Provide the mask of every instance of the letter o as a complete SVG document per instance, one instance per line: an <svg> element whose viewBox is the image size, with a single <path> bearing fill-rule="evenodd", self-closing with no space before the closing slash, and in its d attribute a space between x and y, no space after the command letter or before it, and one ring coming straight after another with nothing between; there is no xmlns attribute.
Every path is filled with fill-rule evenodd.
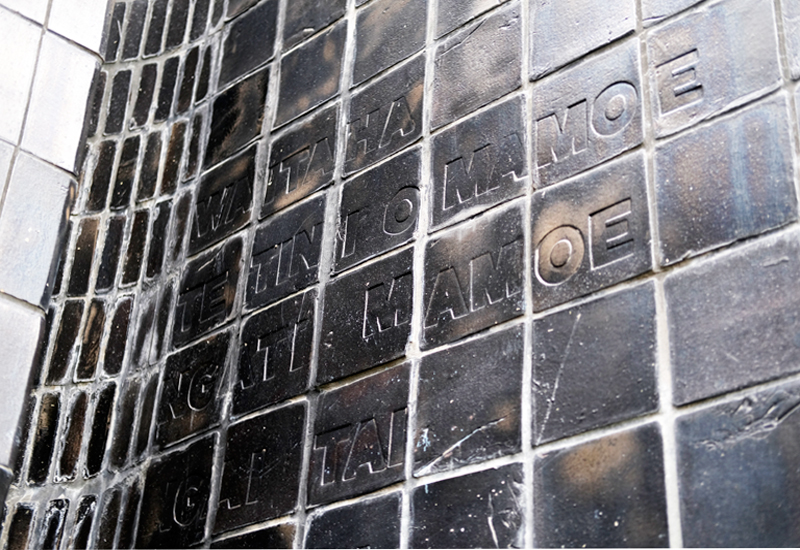
<svg viewBox="0 0 800 550"><path fill-rule="evenodd" d="M598 134L608 136L615 134L623 130L632 120L635 114L637 102L637 92L635 87L627 82L617 82L608 87L598 95L594 102L592 118L593 127Z"/></svg>
<svg viewBox="0 0 800 550"><path fill-rule="evenodd" d="M585 253L585 246L583 237L580 231L572 226L560 226L550 232L542 239L537 247L535 260L537 274L540 280L546 284L555 285L561 284L573 276L581 267Z"/></svg>
<svg viewBox="0 0 800 550"><path fill-rule="evenodd" d="M402 233L414 226L418 215L419 205L419 190L414 187L404 187L397 192L385 209L383 224L383 229L386 234L393 235L397 235Z"/></svg>

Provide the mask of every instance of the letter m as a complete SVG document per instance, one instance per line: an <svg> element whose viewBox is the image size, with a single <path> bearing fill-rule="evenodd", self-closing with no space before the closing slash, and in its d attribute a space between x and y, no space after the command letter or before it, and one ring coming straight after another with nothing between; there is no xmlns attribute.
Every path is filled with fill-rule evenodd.
<svg viewBox="0 0 800 550"><path fill-rule="evenodd" d="M580 152L586 148L587 138L587 123L588 115L587 102L584 100L567 108L561 118L557 112L540 119L536 120L536 129L537 165L541 167L560 162L571 156Z"/></svg>
<svg viewBox="0 0 800 550"><path fill-rule="evenodd" d="M475 311L503 300L522 291L523 256L524 248L522 237L503 246L493 259L493 253L488 252L471 260L470 264L471 284L471 300L470 307L471 311Z"/></svg>
<svg viewBox="0 0 800 550"><path fill-rule="evenodd" d="M389 329L410 323L413 289L411 272L395 277L389 285L381 283L367 290L365 296L364 317L362 334L363 340L368 340Z"/></svg>

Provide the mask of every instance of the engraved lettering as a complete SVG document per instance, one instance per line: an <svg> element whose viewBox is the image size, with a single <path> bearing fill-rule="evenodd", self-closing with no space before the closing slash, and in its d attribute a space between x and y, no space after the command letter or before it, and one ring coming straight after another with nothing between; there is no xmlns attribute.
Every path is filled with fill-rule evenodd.
<svg viewBox="0 0 800 550"><path fill-rule="evenodd" d="M381 113L383 107L380 107L368 113L362 118L358 118L351 121L348 125L348 148L349 154L347 160L352 160L358 157L362 157L371 152L377 150L381 135L382 130L385 130L384 117Z"/></svg>
<svg viewBox="0 0 800 550"><path fill-rule="evenodd" d="M389 235L398 235L403 233L414 226L418 215L419 203L419 190L415 187L404 187L398 191L386 207L385 206L383 221L383 231Z"/></svg>
<svg viewBox="0 0 800 550"><path fill-rule="evenodd" d="M551 231L541 240L536 249L535 256L536 273L538 278L542 283L550 285L558 285L568 280L579 270L583 262L585 247L583 235L575 226L561 226Z"/></svg>
<svg viewBox="0 0 800 550"><path fill-rule="evenodd" d="M176 524L182 527L187 527L193 524L199 516L203 505L203 490L204 480L199 476L191 476L179 484L175 496L173 504L173 518ZM169 491L169 483L167 490Z"/></svg>
<svg viewBox="0 0 800 550"><path fill-rule="evenodd" d="M699 53L696 48L656 67L656 74L660 111L662 115L702 100L704 93L703 86L697 79L696 67L700 59Z"/></svg>
<svg viewBox="0 0 800 550"><path fill-rule="evenodd" d="M188 404L191 409L195 411L200 411L205 409L214 399L216 392L217 379L219 371L218 365L213 364L207 364L200 367L193 375L188 390Z"/></svg>
<svg viewBox="0 0 800 550"><path fill-rule="evenodd" d="M454 268L450 267L437 275L427 310L425 322L425 327L437 326L440 322L445 322L465 316L469 313L457 275Z"/></svg>
<svg viewBox="0 0 800 550"><path fill-rule="evenodd" d="M405 446L407 422L407 409L403 408L392 413L391 422L388 459L388 463L389 467L395 467L403 464L405 459Z"/></svg>
<svg viewBox="0 0 800 550"><path fill-rule="evenodd" d="M412 133L416 129L416 124L413 118L407 100L402 96L391 103L379 144L379 148L384 148L390 145L392 141L395 137L403 137Z"/></svg>
<svg viewBox="0 0 800 550"><path fill-rule="evenodd" d="M446 210L452 207L470 200L481 194L499 187L499 183L490 188L491 177L494 166L493 152L491 143L473 151L468 165L462 157L449 162L445 166L444 205L443 209Z"/></svg>
<svg viewBox="0 0 800 550"><path fill-rule="evenodd" d="M488 252L470 261L471 290L470 295L471 311L476 311L519 293L522 289L523 250L524 246L522 237L514 242L504 245L494 261L492 253Z"/></svg>
<svg viewBox="0 0 800 550"><path fill-rule="evenodd" d="M632 209L631 200L627 199L594 213L589 216L590 254L592 269L596 269L613 262L634 255L634 239L630 231L628 219L631 215Z"/></svg>
<svg viewBox="0 0 800 550"><path fill-rule="evenodd" d="M252 192L250 180L247 176L236 181L224 188L202 199L198 199L193 226L196 238L204 237L211 233L217 232L220 228L235 222L238 215L248 212L250 208Z"/></svg>
<svg viewBox="0 0 800 550"><path fill-rule="evenodd" d="M271 204L279 195L287 195L305 184L309 178L318 175L325 176L333 172L335 166L332 149L329 139L325 137L312 145L290 155L271 167L264 203Z"/></svg>
<svg viewBox="0 0 800 550"><path fill-rule="evenodd" d="M383 450L378 433L378 428L375 420L372 419L358 424L357 431L346 462L342 479L344 481L354 478L358 470L365 467L366 473L371 474L384 470L386 467L386 463Z"/></svg>
<svg viewBox="0 0 800 550"><path fill-rule="evenodd" d="M620 132L631 123L635 115L635 110L638 103L638 96L636 88L630 82L617 82L608 87L597 96L593 105L592 122L592 127L599 135L610 136Z"/></svg>
<svg viewBox="0 0 800 550"><path fill-rule="evenodd" d="M314 449L323 449L322 470L322 474L320 477L320 484L325 485L336 482L340 477L339 469L342 462L341 458L346 455L348 449L344 448L351 438L351 426L346 426L322 434L316 435Z"/></svg>
<svg viewBox="0 0 800 550"><path fill-rule="evenodd" d="M319 261L321 239L323 223L314 223L314 217L308 217L292 238L275 245L269 249L254 256L251 271L255 273L255 293L261 292L269 288L277 286L305 272L317 267Z"/></svg>
<svg viewBox="0 0 800 550"><path fill-rule="evenodd" d="M357 210L348 214L342 229L344 236L343 240L342 255L343 258L353 255L356 251L357 236L362 221L367 218L367 212L365 208L364 210Z"/></svg>
<svg viewBox="0 0 800 550"><path fill-rule="evenodd" d="M588 112L587 101L583 100L573 105L569 106L560 119L557 112L536 121L537 135L537 163L540 168L553 163L557 163L577 154L586 149L588 132Z"/></svg>
<svg viewBox="0 0 800 550"><path fill-rule="evenodd" d="M365 308L362 334L362 338L368 341L384 331L410 323L413 288L412 273L405 273L393 279L392 283L388 285L381 283L367 290L365 298Z"/></svg>

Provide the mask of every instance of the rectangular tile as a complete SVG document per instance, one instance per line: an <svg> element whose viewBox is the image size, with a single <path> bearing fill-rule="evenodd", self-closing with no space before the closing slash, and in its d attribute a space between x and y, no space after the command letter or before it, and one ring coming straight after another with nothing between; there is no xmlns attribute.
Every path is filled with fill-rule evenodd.
<svg viewBox="0 0 800 550"><path fill-rule="evenodd" d="M469 225L462 225L437 235L429 241L425 251L424 311L422 349L429 349L455 340L524 314L525 300L523 288L524 242L521 207L513 206L502 211L487 213Z"/></svg>
<svg viewBox="0 0 800 550"><path fill-rule="evenodd" d="M404 479L406 433L410 364L403 364L373 375L356 382L321 394L315 418L308 482L308 502L313 505L344 499L373 491Z"/></svg>
<svg viewBox="0 0 800 550"><path fill-rule="evenodd" d="M48 29L85 47L96 53L100 53L104 27L106 20L106 10L109 0L53 0L48 19Z"/></svg>
<svg viewBox="0 0 800 550"><path fill-rule="evenodd" d="M800 79L800 3L793 0L781 0L780 6L781 6L782 21L787 59L792 79L796 80Z"/></svg>
<svg viewBox="0 0 800 550"><path fill-rule="evenodd" d="M439 38L455 29L466 22L506 1L507 0L439 0L438 5L438 10L436 22L436 38Z"/></svg>
<svg viewBox="0 0 800 550"><path fill-rule="evenodd" d="M534 462L534 546L538 548L576 547L648 547L669 547L661 433L656 423L607 436L585 443L537 456Z"/></svg>
<svg viewBox="0 0 800 550"><path fill-rule="evenodd" d="M665 18L675 14L692 6L703 0L642 0L642 17L644 26L648 26L656 24Z"/></svg>
<svg viewBox="0 0 800 550"><path fill-rule="evenodd" d="M233 413L237 415L253 411L301 394L308 388L313 347L314 322L317 292L312 289L298 296L293 297L264 310L249 318L243 325L238 358L238 371L233 391Z"/></svg>
<svg viewBox="0 0 800 550"><path fill-rule="evenodd" d="M538 177L537 188L550 185L594 166L640 144L643 140L639 50L637 40L628 40L534 85L533 98L533 136L534 160Z"/></svg>
<svg viewBox="0 0 800 550"><path fill-rule="evenodd" d="M422 108L424 88L425 56L420 55L357 92L352 96L347 122L347 148L344 169L346 175L369 166L414 142L422 136Z"/></svg>
<svg viewBox="0 0 800 550"><path fill-rule="evenodd" d="M322 338L320 343L317 382L324 383L359 372L404 356L411 332L413 297L413 249L408 249L364 267L339 276L327 285L323 313Z"/></svg>
<svg viewBox="0 0 800 550"><path fill-rule="evenodd" d="M564 183L535 193L532 201L533 289L534 311L540 311L601 289L649 271L652 266L648 207L643 154L635 153L624 157Z"/></svg>
<svg viewBox="0 0 800 550"><path fill-rule="evenodd" d="M537 445L657 411L659 403L656 375L656 312L654 284L648 283L533 321L533 444Z"/></svg>
<svg viewBox="0 0 800 550"><path fill-rule="evenodd" d="M334 271L338 272L411 241L418 225L420 205L421 169L421 149L412 150L345 182L341 188L341 200L338 225L336 235L336 254L334 260Z"/></svg>
<svg viewBox="0 0 800 550"><path fill-rule="evenodd" d="M774 7L770 0L729 0L724 2L709 3L669 23L648 32L646 38L651 88L651 105L657 138L666 136L774 90L781 82Z"/></svg>
<svg viewBox="0 0 800 550"><path fill-rule="evenodd" d="M531 34L531 79L537 79L592 51L634 31L636 27L636 5L634 0L608 0L601 2L594 0L582 0L567 2L552 2L548 0L530 0Z"/></svg>
<svg viewBox="0 0 800 550"><path fill-rule="evenodd" d="M33 78L42 28L7 10L0 8L0 49L5 52L13 52L13 55L3 55L0 59L0 96L4 99L0 105L0 137L12 144L18 143ZM23 0L18 3L23 7ZM34 1L29 9L33 9Z"/></svg>
<svg viewBox="0 0 800 550"><path fill-rule="evenodd" d="M683 404L731 391L796 372L800 369L800 353L795 336L800 330L800 322L797 318L800 272L800 233L793 230L761 239L669 275L665 281L675 404Z"/></svg>
<svg viewBox="0 0 800 550"><path fill-rule="evenodd" d="M218 508L213 529L214 534L276 517L293 512L297 505L303 454L306 414L306 403L298 403L233 425L228 429Z"/></svg>
<svg viewBox="0 0 800 550"><path fill-rule="evenodd" d="M304 548L400 548L401 494L396 492L384 496L366 499L347 505L324 511L308 518Z"/></svg>
<svg viewBox="0 0 800 550"><path fill-rule="evenodd" d="M521 83L520 68L522 59L521 16L519 1L512 2L480 21L476 22L447 38L436 48L433 91L433 103L431 109L431 127L435 129L455 120L496 99L518 88Z"/></svg>
<svg viewBox="0 0 800 550"><path fill-rule="evenodd" d="M219 82L221 87L264 63L273 56L275 45L278 5L278 0L270 0L249 11L226 26L227 34L223 43L223 54L220 71Z"/></svg>
<svg viewBox="0 0 800 550"><path fill-rule="evenodd" d="M797 220L797 202L794 180L794 164L786 98L779 96L749 107L715 123L661 144L655 152L655 185L658 217L660 261L662 265L669 265L740 239L757 235Z"/></svg>
<svg viewBox="0 0 800 550"><path fill-rule="evenodd" d="M319 196L269 218L256 229L249 265L246 298L246 307L252 309L271 304L297 291L304 289L317 281L322 247L326 196Z"/></svg>
<svg viewBox="0 0 800 550"><path fill-rule="evenodd" d="M519 452L521 448L521 394L524 347L524 327L519 326L436 352L421 359L419 373L416 425L414 429L414 476L419 477L450 470Z"/></svg>
<svg viewBox="0 0 800 550"><path fill-rule="evenodd" d="M284 37L283 47L287 49L294 46L324 27L344 15L346 7L346 0L296 0L287 3L285 20L283 28Z"/></svg>
<svg viewBox="0 0 800 550"><path fill-rule="evenodd" d="M522 194L524 190L528 171L525 151L526 133L523 126L524 114L523 98L518 96L464 121L440 133L433 138L433 184L430 188L429 197L431 216L431 228L436 229L465 219L501 202Z"/></svg>

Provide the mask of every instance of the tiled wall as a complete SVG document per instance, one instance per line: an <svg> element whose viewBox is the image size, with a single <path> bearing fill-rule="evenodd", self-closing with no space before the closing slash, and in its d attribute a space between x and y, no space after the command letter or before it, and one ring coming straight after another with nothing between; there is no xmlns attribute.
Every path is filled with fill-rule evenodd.
<svg viewBox="0 0 800 550"><path fill-rule="evenodd" d="M42 293L17 297L47 309L46 332L0 544L10 547L142 547L797 546L800 542L800 374L800 235L797 182L800 4L791 0L226 0L125 0L110 5L96 87L86 86L88 140L50 303ZM37 179L23 152L46 138L60 140L52 102L30 111L13 163L29 182ZM62 58L44 73L68 83L82 65ZM5 205L0 230L19 242L28 213L6 231ZM51 163L68 169L60 142ZM39 28L42 53L54 37ZM3 204L15 199L13 172Z"/></svg>

